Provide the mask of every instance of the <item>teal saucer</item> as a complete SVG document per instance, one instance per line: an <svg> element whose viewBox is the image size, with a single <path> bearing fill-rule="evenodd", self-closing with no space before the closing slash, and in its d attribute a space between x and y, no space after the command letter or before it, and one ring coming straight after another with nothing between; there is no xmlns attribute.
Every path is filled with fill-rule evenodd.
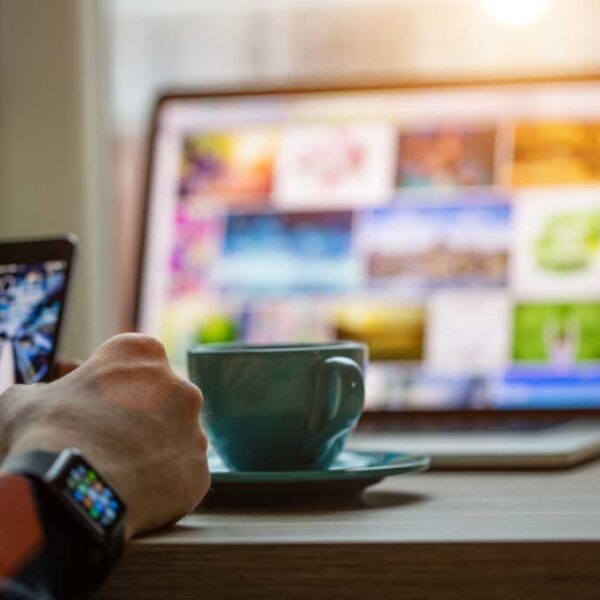
<svg viewBox="0 0 600 600"><path fill-rule="evenodd" d="M294 494L311 495L316 493L323 494L358 493L387 477L396 475L421 472L427 469L430 463L429 457L394 452L349 450L341 453L329 469L321 470L287 471L232 471L222 461L216 453L210 451L208 460L212 478L212 493L221 496L229 496L275 494L279 495Z"/></svg>

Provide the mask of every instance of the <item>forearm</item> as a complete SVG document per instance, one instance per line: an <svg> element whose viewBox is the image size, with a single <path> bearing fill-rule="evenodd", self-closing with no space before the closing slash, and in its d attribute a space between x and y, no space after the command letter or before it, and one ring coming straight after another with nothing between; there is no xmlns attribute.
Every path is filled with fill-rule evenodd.
<svg viewBox="0 0 600 600"><path fill-rule="evenodd" d="M67 514L53 500L42 487L21 476L3 474L0 478L0 505L2 509L0 516L0 574L3 581L1 598L67 599L83 597L99 583L99 574L93 569L94 559L89 543L79 531Z"/></svg>
<svg viewBox="0 0 600 600"><path fill-rule="evenodd" d="M27 479L19 476L11 475L0 476L0 594L2 598L24 598L33 597L26 587L19 584L16 579L41 552L44 542L43 527L37 511L37 506L31 485Z"/></svg>

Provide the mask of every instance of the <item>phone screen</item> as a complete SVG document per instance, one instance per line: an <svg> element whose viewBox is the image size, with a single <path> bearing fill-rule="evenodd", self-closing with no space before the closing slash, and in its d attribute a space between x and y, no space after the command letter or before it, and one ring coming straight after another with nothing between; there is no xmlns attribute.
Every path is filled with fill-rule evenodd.
<svg viewBox="0 0 600 600"><path fill-rule="evenodd" d="M15 383L34 383L42 381L50 374L64 302L68 273L68 260L50 260L28 264L0 264L0 392Z"/></svg>

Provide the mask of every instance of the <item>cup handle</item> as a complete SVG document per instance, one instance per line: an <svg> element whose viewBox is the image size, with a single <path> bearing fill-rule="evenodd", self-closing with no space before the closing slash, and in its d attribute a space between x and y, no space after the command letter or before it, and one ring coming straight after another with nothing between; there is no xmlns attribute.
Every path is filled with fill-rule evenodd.
<svg viewBox="0 0 600 600"><path fill-rule="evenodd" d="M308 427L309 433L308 440L303 450L303 456L308 460L312 460L322 454L324 449L331 451L335 445L341 448L348 433L357 422L363 409L365 395L363 373L358 364L350 358L344 357L330 357L320 362L318 369L315 399L311 416Z"/></svg>

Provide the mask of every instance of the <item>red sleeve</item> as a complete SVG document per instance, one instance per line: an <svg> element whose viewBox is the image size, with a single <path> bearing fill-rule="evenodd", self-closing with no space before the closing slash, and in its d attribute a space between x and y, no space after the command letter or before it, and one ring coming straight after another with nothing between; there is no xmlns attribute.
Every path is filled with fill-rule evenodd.
<svg viewBox="0 0 600 600"><path fill-rule="evenodd" d="M9 474L0 476L0 577L10 577L15 575L39 554L42 548L44 536L30 482L25 477Z"/></svg>

